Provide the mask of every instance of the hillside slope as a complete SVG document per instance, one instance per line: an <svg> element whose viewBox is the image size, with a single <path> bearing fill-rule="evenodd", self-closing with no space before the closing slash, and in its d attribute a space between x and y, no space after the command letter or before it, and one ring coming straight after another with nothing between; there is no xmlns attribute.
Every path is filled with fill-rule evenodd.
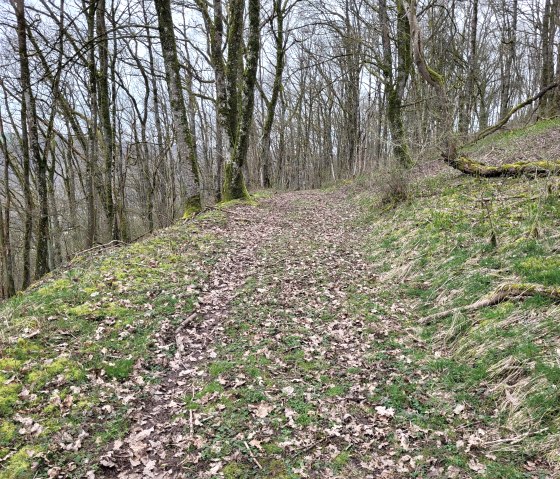
<svg viewBox="0 0 560 479"><path fill-rule="evenodd" d="M560 157L560 118L554 118L549 120L542 120L524 127L507 127L493 135L488 137L469 147L466 153L475 159L489 164L514 163L521 161L557 161Z"/></svg>
<svg viewBox="0 0 560 479"><path fill-rule="evenodd" d="M560 186L556 178L538 179L481 180L454 175L441 175L418 183L408 203L382 208L378 196L355 185L323 191L276 194L260 200L259 205L229 204L172 227L136 244L77 258L72 264L0 307L0 478L255 478L398 478L425 477L558 478L560 457L560 329L557 304L545 297L515 298L467 313L456 313L422 325L422 317L476 302L506 282L560 287Z"/></svg>
<svg viewBox="0 0 560 479"><path fill-rule="evenodd" d="M469 424L477 428L475 435L458 433L449 452L464 468L468 463L468 453L486 448L485 457L495 457L497 462L488 464L487 477L534 477L532 457L546 458L556 464L560 459L560 391L560 326L558 322L559 308L550 298L537 295L510 298L498 304L468 312L456 312L441 318L437 313L456 310L490 296L504 285L542 285L556 291L560 288L560 212L559 181L555 178L535 180L519 179L485 181L461 176L424 182L412 202L381 214L375 213L369 217L374 229L370 243L370 258L380 273L378 279L385 301L404 300L406 311L412 311L411 324L429 347L430 353L420 358L416 366L436 373L437 382L432 384L432 399L445 398L452 394L464 405L459 414L458 430ZM514 457L528 462L521 468L504 465ZM372 200L368 197L361 201L366 204Z"/></svg>

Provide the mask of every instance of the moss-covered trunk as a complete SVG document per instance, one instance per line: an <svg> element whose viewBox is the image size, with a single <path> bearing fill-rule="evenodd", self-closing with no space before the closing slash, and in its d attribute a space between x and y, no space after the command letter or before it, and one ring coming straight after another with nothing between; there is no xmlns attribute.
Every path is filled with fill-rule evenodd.
<svg viewBox="0 0 560 479"><path fill-rule="evenodd" d="M171 8L170 0L155 0L161 46L164 62L166 79L169 95L169 99L174 126L176 131L179 154L187 158L186 167L187 174L185 180L188 203L200 202L199 189L199 172L195 142L189 123L182 86L179 61Z"/></svg>
<svg viewBox="0 0 560 479"><path fill-rule="evenodd" d="M28 151L28 159L34 164L37 190L38 196L39 218L36 231L36 265L35 276L40 277L49 272L48 252L49 232L49 217L47 183L47 166L45 157L42 153L39 141L39 133L38 120L35 99L32 90L31 76L27 46L27 23L25 15L25 5L24 0L17 0L14 4L17 26L18 49L20 68L20 80L23 94L22 117L22 138L25 137L23 148ZM28 190L28 176L26 171L26 183L25 188L26 196L30 194ZM25 283L28 278L24 278Z"/></svg>
<svg viewBox="0 0 560 479"><path fill-rule="evenodd" d="M398 165L404 169L408 169L412 164L412 162L405 133L402 110L402 102L395 88L388 88L387 109L387 114L393 147L393 153L397 161Z"/></svg>
<svg viewBox="0 0 560 479"><path fill-rule="evenodd" d="M246 64L243 73L243 85L240 104L232 100L231 95L238 96L237 89L234 93L232 83L233 79L228 77L228 93L230 102L229 113L232 122L232 103L239 106L235 121L236 125L230 124L228 130L230 135L231 155L225 166L222 196L223 200L241 199L248 197L243 175L243 169L247 156L254 106L254 96L260 48L260 0L249 0L249 36L247 42ZM242 58L228 59L228 66L242 64ZM242 16L243 11L234 13Z"/></svg>
<svg viewBox="0 0 560 479"><path fill-rule="evenodd" d="M249 196L244 180L243 174L236 162L230 161L225 164L224 175L224 184L222 194L222 200L225 201L248 198Z"/></svg>
<svg viewBox="0 0 560 479"><path fill-rule="evenodd" d="M443 160L452 167L468 175L489 178L496 177L543 176L556 175L560 174L560 161L543 161L521 162L506 164L495 166L482 163L471 159L466 156L458 154L453 147L449 151L443 154Z"/></svg>
<svg viewBox="0 0 560 479"><path fill-rule="evenodd" d="M379 12L381 23L381 35L383 50L383 62L382 69L387 97L386 101L387 117L393 145L393 152L400 169L409 169L412 164L404 127L402 105L406 87L412 68L412 59L410 41L410 28L408 20L405 14L404 4L401 0L397 1L397 36L395 41L396 45L397 61L396 69L393 63L393 53L391 45L390 24L386 0L379 0Z"/></svg>
<svg viewBox="0 0 560 479"><path fill-rule="evenodd" d="M222 187L222 200L228 200L248 197L244 182L243 171L247 156L254 106L254 94L260 50L260 0L248 0L248 8L249 30L245 48L243 48L243 37L245 13L245 0L230 0L226 17L222 17L222 1L217 0L213 3L214 19L210 15L208 3L203 0L195 0L207 28L211 60L216 82L216 106L220 122L229 140L229 157L224 166L224 179ZM225 36L223 30L224 22L228 26ZM223 54L227 49L227 60ZM219 150L218 157L221 162L221 154ZM226 41L224 46L224 36Z"/></svg>
<svg viewBox="0 0 560 479"><path fill-rule="evenodd" d="M103 146L103 153L105 166L104 171L104 206L108 224L108 228L111 233L112 240L120 240L120 234L117 220L113 189L114 167L115 137L113 127L111 120L111 100L109 92L109 54L108 37L106 25L106 0L100 0L97 4L97 31L98 41L97 41L99 64L98 73L98 85L99 113L102 130Z"/></svg>
<svg viewBox="0 0 560 479"><path fill-rule="evenodd" d="M4 297L12 297L15 293L14 266L11 245L11 223L12 193L10 190L10 168L11 170L10 155L7 146L7 140L2 119L2 113L0 110L0 149L4 156L3 181L3 185L5 200L5 205L0 204L0 255L2 258L3 270L2 283L4 290ZM5 217L2 213L2 208L5 208Z"/></svg>

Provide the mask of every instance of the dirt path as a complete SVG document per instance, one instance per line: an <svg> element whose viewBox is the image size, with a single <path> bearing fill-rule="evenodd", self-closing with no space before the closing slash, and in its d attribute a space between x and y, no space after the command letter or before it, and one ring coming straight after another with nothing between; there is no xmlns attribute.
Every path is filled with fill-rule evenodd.
<svg viewBox="0 0 560 479"><path fill-rule="evenodd" d="M375 272L362 253L368 231L356 225L357 208L346 200L343 193L306 192L273 196L258 207L239 206L227 212L228 226L214 231L227 242L226 254L218 260L202 291L197 309L177 331L161 332L160 347L174 341L178 349L158 383L145 387L145 401L135 409L131 431L125 439L117 442L101 463L117 466L103 469L105 477L132 478L199 478L392 477L408 477L424 461L426 471L430 470L429 458L423 457L414 443L430 444L429 432L410 423L406 415L412 404L426 399L409 393L411 384L423 380L413 367L406 349L415 338L398 321L405 311L397 304L385 305L376 298ZM395 410L393 398L400 397L403 406Z"/></svg>

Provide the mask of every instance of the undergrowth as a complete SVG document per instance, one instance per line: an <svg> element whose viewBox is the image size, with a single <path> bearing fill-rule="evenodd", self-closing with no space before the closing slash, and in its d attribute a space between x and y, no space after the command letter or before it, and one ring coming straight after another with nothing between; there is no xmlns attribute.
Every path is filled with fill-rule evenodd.
<svg viewBox="0 0 560 479"><path fill-rule="evenodd" d="M502 283L533 283L560 287L560 208L559 183L558 178L489 180L461 177L449 178L437 177L422 182L409 202L389 210L379 211L378 198L362 194L358 200L365 212L360 221L372 227L368 251L369 256L381 273L377 279L388 301L404 298L414 313L410 319L411 326L418 328L431 351L420 359L419 367L435 376L431 386L434 397L451 392L488 417L489 435L484 441L497 456L497 461L488 460L487 477L524 477L524 465L528 458L545 457L556 465L560 460L560 326L557 320L560 308L545 297L535 297L522 301L513 300L466 314L456 314L424 328L418 327L418 319L435 312L473 303L493 291Z"/></svg>
<svg viewBox="0 0 560 479"><path fill-rule="evenodd" d="M159 367L148 360L153 355L153 334L166 322L172 325L179 323L192 311L197 297L197 286L203 280L222 246L222 240L210 233L208 227L223 221L223 212L209 211L186 226L181 224L160 232L145 240L123 248L105 251L102 255L75 259L67 269L50 275L27 291L0 305L0 479L24 479L38 477L55 477L59 470L74 477L85 477L86 472L97 468L90 460L110 442L126 434L128 425L127 413L135 398L142 394L142 385L151 381L150 369Z"/></svg>

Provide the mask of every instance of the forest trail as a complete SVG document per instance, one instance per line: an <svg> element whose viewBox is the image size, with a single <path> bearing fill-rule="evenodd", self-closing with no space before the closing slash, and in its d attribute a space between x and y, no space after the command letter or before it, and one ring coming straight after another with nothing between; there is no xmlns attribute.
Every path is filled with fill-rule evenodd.
<svg viewBox="0 0 560 479"><path fill-rule="evenodd" d="M5 327L0 338L0 479L157 478L259 479L430 478L547 479L557 477L558 343L558 305L544 297L508 302L423 325L420 319L435 311L467 305L493 291L505 281L560 285L557 235L560 201L557 179L491 181L453 177L424 182L413 200L380 211L379 196L359 183L332 190L256 195L258 201L225 203L133 244L82 256L1 307L0 314ZM477 193L504 199L492 223L480 217ZM534 196L543 198L538 210L539 244L527 233L535 229ZM498 248L488 241L497 230Z"/></svg>
<svg viewBox="0 0 560 479"><path fill-rule="evenodd" d="M369 234L356 223L358 212L340 190L334 193L310 192L278 194L255 207L238 206L227 211L228 221L223 234L228 246L204 284L197 309L175 333L177 351L158 384L147 389L144 402L137 404L128 436L118 441L103 459L101 464L117 463L117 467L105 470L111 476L122 478L267 477L403 477L416 468L414 455L406 453L419 429L401 429L394 419L395 409L383 406L383 391L416 379L402 376L394 361L410 363L405 348L414 338L397 319L404 311L397 305L390 306L391 314L380 314L375 307L375 272L363 255L363 244ZM401 453L393 448L395 437Z"/></svg>

